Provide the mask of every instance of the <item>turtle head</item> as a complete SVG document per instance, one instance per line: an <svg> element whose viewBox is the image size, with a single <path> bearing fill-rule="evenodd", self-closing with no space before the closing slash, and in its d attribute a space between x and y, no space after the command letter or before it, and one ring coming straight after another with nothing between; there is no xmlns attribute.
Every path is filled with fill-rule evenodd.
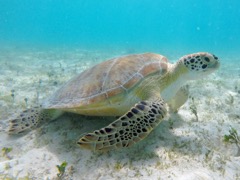
<svg viewBox="0 0 240 180"><path fill-rule="evenodd" d="M207 75L213 72L219 68L220 64L218 59L219 58L214 55L206 52L198 52L200 53L196 53L184 56L178 61L180 66L182 66L181 70L182 69L185 69L183 70L188 73L186 73L187 79L188 79L192 80L202 78L206 75Z"/></svg>

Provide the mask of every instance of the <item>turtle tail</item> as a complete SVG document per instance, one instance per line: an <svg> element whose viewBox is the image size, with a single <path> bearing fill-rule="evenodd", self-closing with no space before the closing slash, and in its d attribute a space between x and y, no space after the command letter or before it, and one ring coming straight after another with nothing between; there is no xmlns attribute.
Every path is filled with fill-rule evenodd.
<svg viewBox="0 0 240 180"><path fill-rule="evenodd" d="M19 134L30 130L39 127L46 122L55 119L61 115L62 113L61 111L57 110L42 109L41 107L33 107L35 108L31 108L24 111L14 118L9 120L8 127L6 131L9 133L7 134Z"/></svg>

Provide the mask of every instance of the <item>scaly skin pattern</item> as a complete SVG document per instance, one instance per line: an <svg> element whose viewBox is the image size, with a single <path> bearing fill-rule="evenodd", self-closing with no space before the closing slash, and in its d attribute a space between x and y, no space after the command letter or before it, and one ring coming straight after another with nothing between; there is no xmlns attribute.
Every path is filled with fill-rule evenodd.
<svg viewBox="0 0 240 180"><path fill-rule="evenodd" d="M167 112L166 104L160 99L157 98L153 101L142 101L131 108L131 110L112 123L105 127L99 130L94 131L93 133L89 133L83 137L77 143L83 148L89 149L95 151L107 151L111 150L130 146L140 141L149 135L149 134L163 119L166 116Z"/></svg>

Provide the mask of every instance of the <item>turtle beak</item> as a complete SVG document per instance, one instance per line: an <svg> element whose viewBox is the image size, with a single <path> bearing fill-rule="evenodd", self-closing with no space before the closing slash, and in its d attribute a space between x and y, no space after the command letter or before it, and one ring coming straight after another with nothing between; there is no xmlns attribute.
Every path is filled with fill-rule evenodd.
<svg viewBox="0 0 240 180"><path fill-rule="evenodd" d="M218 69L220 66L220 62L217 60L215 60L211 65L210 63L209 68L214 69Z"/></svg>
<svg viewBox="0 0 240 180"><path fill-rule="evenodd" d="M205 73L210 74L217 70L217 68L218 70L220 66L220 62L218 60L214 60L211 64L208 64L208 69L203 72L207 72Z"/></svg>

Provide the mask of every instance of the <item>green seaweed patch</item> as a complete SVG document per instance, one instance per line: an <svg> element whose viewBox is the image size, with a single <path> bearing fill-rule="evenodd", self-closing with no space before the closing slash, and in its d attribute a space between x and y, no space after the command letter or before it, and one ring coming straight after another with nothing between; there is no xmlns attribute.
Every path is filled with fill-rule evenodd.
<svg viewBox="0 0 240 180"><path fill-rule="evenodd" d="M2 154L3 156L9 158L7 159L11 159L9 155L9 154L12 150L12 148L10 147L3 147L2 150Z"/></svg>
<svg viewBox="0 0 240 180"><path fill-rule="evenodd" d="M224 141L227 142L235 143L240 144L239 136L238 135L237 130L232 127L230 127L229 134L228 135L224 135Z"/></svg>
<svg viewBox="0 0 240 180"><path fill-rule="evenodd" d="M62 177L64 175L66 167L68 163L65 161L60 165L58 165L56 166L59 172L60 173L57 173L58 178L59 177Z"/></svg>
<svg viewBox="0 0 240 180"><path fill-rule="evenodd" d="M228 135L224 135L223 139L224 141L225 142L237 144L236 145L238 149L238 151L236 155L236 156L240 156L240 140L237 130L232 127L230 127L229 133Z"/></svg>

